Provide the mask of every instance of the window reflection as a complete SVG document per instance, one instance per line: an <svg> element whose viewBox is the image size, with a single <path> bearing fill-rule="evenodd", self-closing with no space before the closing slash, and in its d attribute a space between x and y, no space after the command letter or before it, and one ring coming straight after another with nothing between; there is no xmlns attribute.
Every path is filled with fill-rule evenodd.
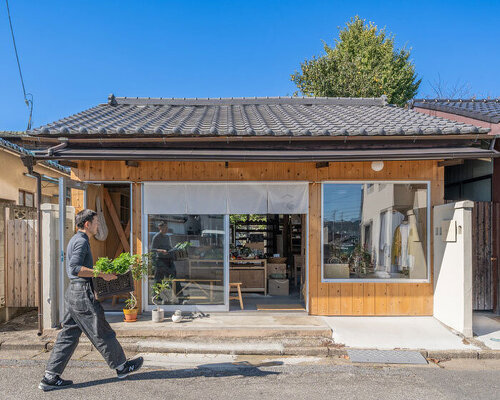
<svg viewBox="0 0 500 400"><path fill-rule="evenodd" d="M151 300L153 296L152 288L154 284L159 283L165 279L170 280L171 288L162 292L160 296L159 304L174 305L224 304L224 215L148 215L148 230L149 248L152 255L152 270L149 276L149 304L153 304Z"/></svg>
<svg viewBox="0 0 500 400"><path fill-rule="evenodd" d="M345 184L324 184L323 191L323 273L325 279L427 279L427 184L393 184L385 182L381 183Z"/></svg>

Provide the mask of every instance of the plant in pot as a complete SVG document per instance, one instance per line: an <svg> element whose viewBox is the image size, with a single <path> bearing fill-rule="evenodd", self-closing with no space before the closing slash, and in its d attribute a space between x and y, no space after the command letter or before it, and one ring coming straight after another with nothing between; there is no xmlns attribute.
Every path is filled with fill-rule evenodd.
<svg viewBox="0 0 500 400"><path fill-rule="evenodd" d="M125 307L123 310L124 315L125 319L125 322L133 322L137 321L137 315L138 311L137 306L137 300L133 293L134 292L130 292L130 296L125 302Z"/></svg>
<svg viewBox="0 0 500 400"><path fill-rule="evenodd" d="M152 312L152 322L162 322L164 318L164 311L159 305L156 301L159 301L163 293L171 288L173 277L163 278L162 281L157 283L152 286L153 295L152 300L153 304L157 307Z"/></svg>

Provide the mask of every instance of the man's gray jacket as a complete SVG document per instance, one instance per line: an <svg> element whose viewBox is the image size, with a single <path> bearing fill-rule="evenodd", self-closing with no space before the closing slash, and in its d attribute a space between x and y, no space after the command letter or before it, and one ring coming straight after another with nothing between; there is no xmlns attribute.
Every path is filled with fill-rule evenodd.
<svg viewBox="0 0 500 400"><path fill-rule="evenodd" d="M91 278L78 277L78 274L82 266L92 269L93 267L93 259L90 246L89 238L84 232L78 231L70 240L67 247L67 254L66 271L70 280L76 280L84 282L91 281Z"/></svg>

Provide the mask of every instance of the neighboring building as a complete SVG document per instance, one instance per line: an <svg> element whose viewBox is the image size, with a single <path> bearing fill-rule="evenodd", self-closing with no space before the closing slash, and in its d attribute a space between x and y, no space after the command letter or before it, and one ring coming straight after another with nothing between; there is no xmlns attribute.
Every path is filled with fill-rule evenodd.
<svg viewBox="0 0 500 400"><path fill-rule="evenodd" d="M445 200L470 200L478 202L493 202L491 206L491 224L486 224L492 228L488 233L491 237L484 238L480 237L478 247L489 248L486 244L491 242L491 250L486 251L482 250L477 253L485 253L479 263L484 264L483 268L478 267L474 290L478 295L474 307L481 310L490 309L500 313L500 273L497 260L500 256L500 159L481 159L473 160L459 159L452 163L445 164ZM418 99L412 101L411 108L419 112L490 129L489 134L497 137L495 149L500 151L500 99Z"/></svg>
<svg viewBox="0 0 500 400"><path fill-rule="evenodd" d="M22 142L22 134L11 132L0 132L0 201L5 202L12 202L18 205L36 207L36 179L27 175L27 170L20 157L27 155L33 155L32 151L25 147L27 144ZM62 176L69 177L70 169L59 164L53 161L44 161L35 167L35 171L45 176L45 179L42 196L42 202L53 203L58 203L58 189L56 180Z"/></svg>
<svg viewBox="0 0 500 400"><path fill-rule="evenodd" d="M500 202L500 160L487 160L458 160L445 166L445 200L453 200L492 201ZM500 99L417 99L412 101L411 106L416 111L427 114L490 129L490 135L500 135ZM500 149L500 140L496 141L496 150Z"/></svg>
<svg viewBox="0 0 500 400"><path fill-rule="evenodd" d="M184 270L175 272L192 288L202 272L208 276L211 268L220 271L210 279L210 295L186 296L183 304L172 298L164 300L166 310L229 310L229 279L233 261L229 257L229 214L298 215L304 220L306 267L306 310L313 315L432 315L435 280L431 240L433 207L444 203L444 169L440 163L457 159L488 159L499 155L490 145L489 129L435 117L386 104L386 98L261 98L191 99L117 98L112 95L106 103L33 130L30 135L55 147L49 151L36 153L39 160L63 160L77 163L72 170L72 180L90 183L87 192L73 193L73 203L77 209L95 204L96 191L127 184L130 189L130 235L133 252L148 252L150 239L165 221L179 232L178 224L188 224L191 218L200 226L185 230ZM385 222L384 239L376 238L380 232L382 205L369 204L368 184L388 193L384 211L401 215ZM151 276L139 287L142 311L152 310L150 287L157 276ZM365 268L359 268L359 258L353 257L363 240L376 248L378 255L364 258ZM324 264L336 258L341 260L343 278L324 275ZM409 224L419 228L411 238L393 239L404 228L396 229L407 218ZM253 271L255 285L260 287L261 266ZM203 232L217 232L217 240L208 241ZM367 228L369 219L373 220L373 228ZM382 241L387 247L379 252ZM362 212L362 202L368 207Z"/></svg>
<svg viewBox="0 0 500 400"><path fill-rule="evenodd" d="M6 298L6 290L7 280L6 267L8 263L6 255L6 250L13 239L5 237L6 229L6 219L11 217L5 213L5 207L14 206L30 207L34 210L37 204L37 189L36 179L28 174L21 157L29 155L33 155L32 151L22 146L24 133L14 132L0 132L0 321L7 319ZM34 166L34 171L40 173L43 179L42 192L42 203L57 203L59 194L58 187L58 178L63 177L69 178L70 169L52 161L43 161ZM10 313L11 316L16 311L12 309ZM19 260L11 261L21 263ZM32 248L33 254L36 250Z"/></svg>

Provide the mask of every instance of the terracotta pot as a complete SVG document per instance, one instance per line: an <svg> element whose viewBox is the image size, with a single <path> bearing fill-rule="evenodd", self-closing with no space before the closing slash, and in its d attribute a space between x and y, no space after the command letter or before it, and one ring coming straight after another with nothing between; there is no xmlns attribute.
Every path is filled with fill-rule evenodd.
<svg viewBox="0 0 500 400"><path fill-rule="evenodd" d="M125 318L125 322L134 322L138 319L137 318L138 309L136 308L132 309L123 309L123 311Z"/></svg>

